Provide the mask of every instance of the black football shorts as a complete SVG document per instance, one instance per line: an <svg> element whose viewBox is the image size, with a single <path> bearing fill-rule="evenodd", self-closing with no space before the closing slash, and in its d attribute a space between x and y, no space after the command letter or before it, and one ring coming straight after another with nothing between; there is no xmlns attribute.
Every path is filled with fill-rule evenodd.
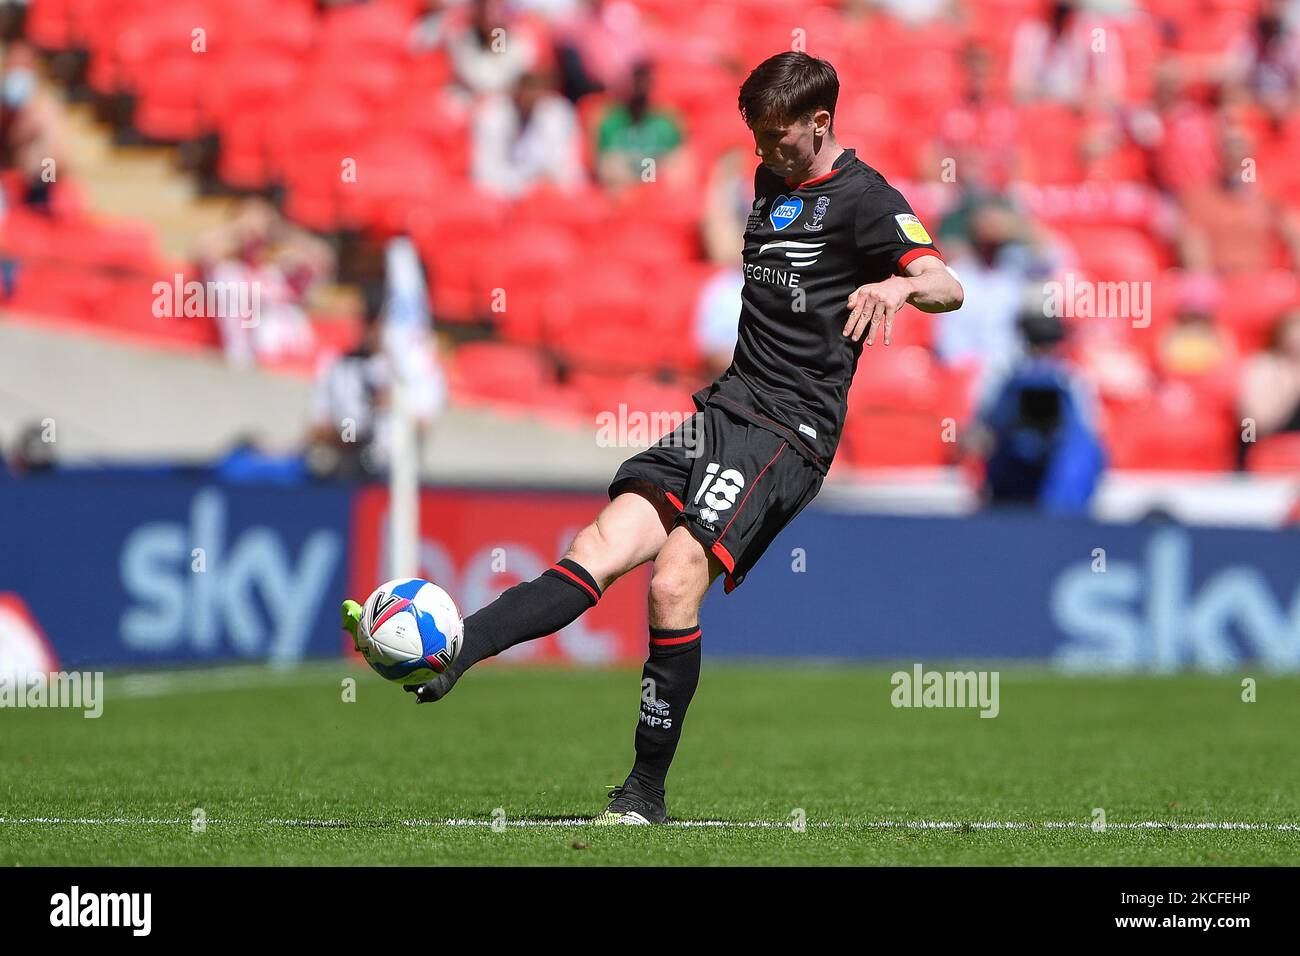
<svg viewBox="0 0 1300 956"><path fill-rule="evenodd" d="M611 499L642 481L656 487L680 513L677 522L686 526L698 540L718 558L726 570L725 592L734 591L777 535L819 492L824 476L781 436L714 406L706 406L656 443L623 463L608 488Z"/></svg>

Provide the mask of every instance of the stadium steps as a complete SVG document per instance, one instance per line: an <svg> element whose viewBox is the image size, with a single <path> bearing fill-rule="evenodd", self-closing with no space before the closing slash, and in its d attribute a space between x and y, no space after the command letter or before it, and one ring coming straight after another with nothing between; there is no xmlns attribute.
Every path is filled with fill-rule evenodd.
<svg viewBox="0 0 1300 956"><path fill-rule="evenodd" d="M48 417L55 421L56 459L69 464L171 460L209 461L229 450L238 438L251 436L267 451L287 453L300 446L306 432L311 383L304 379L231 369L217 353L171 353L47 328L0 322L0 443L8 450L21 430ZM590 418L584 427L559 427L531 416L504 418L486 409L452 406L437 421L420 470L426 481L564 486L603 489L628 449L597 446Z"/></svg>
<svg viewBox="0 0 1300 956"><path fill-rule="evenodd" d="M67 106L69 153L76 157L73 173L84 189L88 206L101 215L146 221L154 228L163 255L180 260L191 255L194 238L225 222L232 199L201 196L194 179L177 169L175 149L149 146L121 146L113 144L111 131L95 121L92 107L86 103Z"/></svg>
<svg viewBox="0 0 1300 956"><path fill-rule="evenodd" d="M58 172L73 192L72 207L83 210L106 227L144 233L160 259L130 265L141 290L148 290L157 279L170 280L174 269L183 269L193 254L196 240L227 220L234 199L201 195L194 179L179 169L175 147L118 145L109 128L96 120L93 106L62 101L62 112L68 155L76 158ZM54 298L66 293L66 287L55 281L46 283L45 298L40 308L30 308L30 301L7 302L2 318L53 325L76 326L126 339L151 340L163 348L177 343L144 320L136 330L129 321L106 321L101 308L60 310ZM311 310L318 337L329 348L346 348L356 337L356 319L362 308L360 291L352 285L334 284L313 290ZM33 278L44 269L63 269L67 264L31 261L24 268ZM315 358L276 371L301 374L312 371ZM93 286L97 277L83 272L81 287ZM209 347L205 343L183 339L181 345ZM130 319L124 307L118 319ZM30 280L24 288L37 284Z"/></svg>

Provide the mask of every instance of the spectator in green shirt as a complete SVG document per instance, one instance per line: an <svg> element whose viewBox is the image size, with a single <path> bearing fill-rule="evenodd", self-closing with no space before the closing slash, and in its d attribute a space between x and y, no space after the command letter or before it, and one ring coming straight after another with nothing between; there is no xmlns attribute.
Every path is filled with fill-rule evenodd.
<svg viewBox="0 0 1300 956"><path fill-rule="evenodd" d="M638 182L649 182L665 179L678 182L686 173L682 129L676 117L670 111L650 104L654 72L649 63L641 62L632 71L625 95L610 105L598 124L596 136L596 171L598 180L609 190L617 190Z"/></svg>

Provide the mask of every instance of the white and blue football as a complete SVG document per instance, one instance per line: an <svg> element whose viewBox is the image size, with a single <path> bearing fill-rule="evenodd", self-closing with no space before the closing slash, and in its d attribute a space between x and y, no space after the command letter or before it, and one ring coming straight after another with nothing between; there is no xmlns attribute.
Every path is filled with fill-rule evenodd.
<svg viewBox="0 0 1300 956"><path fill-rule="evenodd" d="M415 578L398 578L380 585L369 597L363 606L358 631L362 653L371 668L387 680L403 684L422 683L444 672L459 653L463 636L463 621L454 601L442 588L426 580Z"/></svg>

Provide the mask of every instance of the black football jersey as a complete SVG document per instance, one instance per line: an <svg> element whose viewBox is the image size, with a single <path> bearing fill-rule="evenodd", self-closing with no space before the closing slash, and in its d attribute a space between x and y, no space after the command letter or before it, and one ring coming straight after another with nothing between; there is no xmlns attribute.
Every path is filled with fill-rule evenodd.
<svg viewBox="0 0 1300 956"><path fill-rule="evenodd" d="M846 413L848 391L865 339L856 343L841 333L848 318L847 298L857 287L898 274L916 257L940 254L904 197L851 149L845 149L827 174L793 187L761 164L755 174L755 200L744 232L744 282L737 342L731 366L715 382L695 395L698 403L718 406L780 434L823 472L828 469L837 447Z"/></svg>

